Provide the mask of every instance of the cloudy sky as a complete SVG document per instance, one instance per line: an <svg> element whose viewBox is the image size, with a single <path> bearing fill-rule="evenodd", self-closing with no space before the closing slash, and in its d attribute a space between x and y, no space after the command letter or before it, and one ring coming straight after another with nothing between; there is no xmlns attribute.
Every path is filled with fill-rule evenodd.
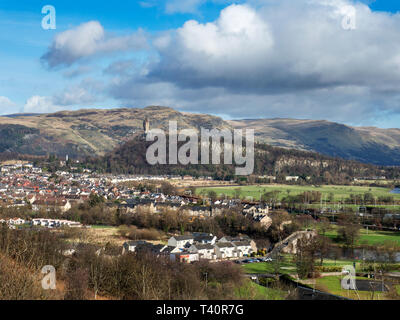
<svg viewBox="0 0 400 320"><path fill-rule="evenodd" d="M203 112L219 115L226 119L253 118L283 118L323 119L356 125L387 127L400 127L400 15L400 1L378 0L351 1L347 0L154 0L132 1L120 0L108 1L86 0L74 1L0 0L0 114L53 112L58 110L87 108L144 107L150 105L170 106L182 111ZM43 4L51 4L56 10L56 29L42 29Z"/></svg>

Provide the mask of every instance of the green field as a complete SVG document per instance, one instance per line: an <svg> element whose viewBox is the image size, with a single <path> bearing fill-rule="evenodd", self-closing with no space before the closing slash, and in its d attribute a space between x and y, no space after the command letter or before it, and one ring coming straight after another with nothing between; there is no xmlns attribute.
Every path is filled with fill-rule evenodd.
<svg viewBox="0 0 400 320"><path fill-rule="evenodd" d="M358 291L356 292L352 290L345 290L341 288L341 283L342 276L328 276L326 277L318 278L316 284L316 289L336 295L346 297L352 299L359 300L357 299L364 300L372 300L372 292L364 291ZM376 292L374 295L374 300L381 300L388 299L384 293L380 293ZM366 278L356 277L359 279L368 279Z"/></svg>
<svg viewBox="0 0 400 320"><path fill-rule="evenodd" d="M242 266L246 273L253 274L260 274L264 273L273 274L275 273L274 268L274 263L272 262L261 262L259 263L252 263L246 264ZM296 272L296 268L294 262L293 264L292 257L289 255L284 255L282 260L280 264L280 273L285 274L295 273Z"/></svg>
<svg viewBox="0 0 400 320"><path fill-rule="evenodd" d="M262 262L260 263L252 263L246 264L242 266L246 273L251 274L261 274L265 273L274 274L274 268L273 263L269 262ZM295 262L294 264L292 255L286 254L283 256L283 260L281 264L280 273L285 274L294 274L297 272ZM343 266L352 265L355 260L339 260L323 259L323 266L327 267L334 266ZM318 266L320 265L318 260L315 261ZM361 262L358 259L357 262Z"/></svg>
<svg viewBox="0 0 400 320"><path fill-rule="evenodd" d="M360 245L364 243L371 245L377 245L382 244L386 241L390 240L391 241L397 241L400 247L400 232L381 231L361 229L360 232L360 236L355 245ZM333 228L332 230L328 231L325 235L335 241L338 239L338 235L337 228Z"/></svg>
<svg viewBox="0 0 400 320"><path fill-rule="evenodd" d="M244 285L235 291L235 295L238 299L257 300L284 300L287 293L284 291L277 289L269 288L259 285L255 283L250 280L247 280Z"/></svg>
<svg viewBox="0 0 400 320"><path fill-rule="evenodd" d="M400 194L390 194L391 189L382 187L346 186L331 185L317 186L303 186L293 185L271 184L266 185L239 186L221 187L206 187L197 189L195 193L206 195L210 191L215 191L219 197L227 196L232 197L234 194L236 189L240 188L242 198L251 198L258 201L262 195L267 192L279 191L278 199L281 199L289 195L293 196L294 195L300 194L306 191L317 191L321 192L323 200L328 199L329 194L333 193L335 202L343 200L349 197L350 194L355 194L362 195L368 192L372 193L375 197L384 196L393 196L394 199L400 201Z"/></svg>

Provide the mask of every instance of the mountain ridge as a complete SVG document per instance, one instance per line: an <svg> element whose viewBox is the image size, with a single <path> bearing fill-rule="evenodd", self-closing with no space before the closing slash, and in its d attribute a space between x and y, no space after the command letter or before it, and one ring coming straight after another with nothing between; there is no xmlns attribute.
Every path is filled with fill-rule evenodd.
<svg viewBox="0 0 400 320"><path fill-rule="evenodd" d="M370 127L355 127L324 120L311 120L282 118L266 119L226 120L216 116L198 113L181 112L169 107L159 106L151 106L144 108L125 108L103 109L90 108L73 111L59 111L54 113L29 115L23 114L10 117L4 116L0 117L0 152L14 152L23 154L40 155L55 154L61 156L68 154L71 158L82 158L89 155L103 156L138 135L143 134L143 122L146 118L150 120L151 128L168 129L168 120L177 121L179 129L193 128L198 130L202 127L209 129L242 129L249 128L254 129L257 141L280 147L292 149L317 152L325 155L379 165L400 165L400 129L393 128L385 129Z"/></svg>

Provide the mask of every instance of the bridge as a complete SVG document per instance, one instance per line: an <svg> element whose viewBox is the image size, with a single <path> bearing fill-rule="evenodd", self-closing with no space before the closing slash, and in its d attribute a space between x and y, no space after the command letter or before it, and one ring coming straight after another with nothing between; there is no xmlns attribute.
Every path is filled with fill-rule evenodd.
<svg viewBox="0 0 400 320"><path fill-rule="evenodd" d="M275 245L271 252L268 253L266 257L271 259L274 255L278 254L296 240L296 243L298 239L304 237L302 236L311 237L316 236L316 232L314 231L298 231L293 233L289 236L276 244Z"/></svg>

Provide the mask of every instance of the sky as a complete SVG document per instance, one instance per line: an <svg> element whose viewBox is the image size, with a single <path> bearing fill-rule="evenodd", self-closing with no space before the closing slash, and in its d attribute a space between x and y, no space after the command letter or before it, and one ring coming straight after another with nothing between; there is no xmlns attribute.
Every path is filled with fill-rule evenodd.
<svg viewBox="0 0 400 320"><path fill-rule="evenodd" d="M42 113L89 108L143 107L151 105L168 106L181 111L213 114L228 119L281 118L320 119L360 126L376 126L384 128L400 128L400 2L385 0L244 0L240 1L220 0L115 0L111 1L87 0L74 1L0 0L0 114L27 113ZM47 20L49 11L41 11L48 4L55 9L55 29L45 28L53 19Z"/></svg>

